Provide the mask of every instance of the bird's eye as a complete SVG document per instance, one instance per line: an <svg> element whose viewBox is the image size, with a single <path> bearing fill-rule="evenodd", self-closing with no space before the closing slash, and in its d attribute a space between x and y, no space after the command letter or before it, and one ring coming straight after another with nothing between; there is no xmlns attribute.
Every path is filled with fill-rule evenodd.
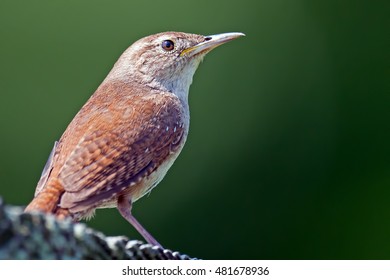
<svg viewBox="0 0 390 280"><path fill-rule="evenodd" d="M166 51L172 51L174 48L174 42L170 40L164 40L162 43L162 48Z"/></svg>

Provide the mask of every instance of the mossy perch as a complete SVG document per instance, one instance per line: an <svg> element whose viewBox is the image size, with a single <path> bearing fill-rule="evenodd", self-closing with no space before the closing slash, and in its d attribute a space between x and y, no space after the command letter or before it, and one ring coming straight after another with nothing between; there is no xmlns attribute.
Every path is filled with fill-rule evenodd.
<svg viewBox="0 0 390 280"><path fill-rule="evenodd" d="M106 237L101 233L89 228L84 224L80 223L74 223L69 220L57 220L53 215L45 215L37 213L24 213L20 207L10 206L5 205L0 197L0 259L89 259L144 260L187 260L192 259L186 255L160 248L134 240L130 240L123 236L113 237Z"/></svg>

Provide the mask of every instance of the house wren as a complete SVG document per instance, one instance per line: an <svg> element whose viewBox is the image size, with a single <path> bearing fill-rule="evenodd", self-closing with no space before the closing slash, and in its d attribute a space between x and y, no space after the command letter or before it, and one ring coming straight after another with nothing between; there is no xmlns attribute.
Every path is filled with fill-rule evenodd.
<svg viewBox="0 0 390 280"><path fill-rule="evenodd" d="M25 211L39 211L54 214L59 217L70 217L76 221L93 216L97 208L117 208L123 217L134 226L147 242L162 247L142 226L131 213L132 203L150 191L160 182L183 148L189 129L189 115L188 94L193 75L204 56L212 49L224 43L244 35L240 33L228 33L206 36L176 32L166 32L145 37L137 41L124 52L106 78L74 118L52 150L36 189L34 198Z"/></svg>

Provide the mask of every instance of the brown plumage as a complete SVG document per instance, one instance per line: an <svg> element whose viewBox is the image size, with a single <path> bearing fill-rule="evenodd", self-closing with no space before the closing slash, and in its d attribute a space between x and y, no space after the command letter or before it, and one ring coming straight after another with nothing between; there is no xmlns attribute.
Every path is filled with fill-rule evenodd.
<svg viewBox="0 0 390 280"><path fill-rule="evenodd" d="M205 54L215 46L242 35L241 33L232 33L210 36L205 36L174 32L167 32L146 37L138 41L126 50L107 77L71 122L54 148L36 189L35 197L25 211L39 211L56 214L59 218L69 216L76 220L92 216L96 208L117 207L122 215L142 234L149 243L160 246L158 242L139 224L131 214L131 204L147 193L160 182L183 148L188 132L189 124L188 91L194 72Z"/></svg>
<svg viewBox="0 0 390 280"><path fill-rule="evenodd" d="M118 197L123 194L130 194L134 202L151 188L140 183L142 178L146 178L151 174L166 160L178 151L184 145L184 112L177 97L170 93L157 93L153 99L148 98L151 91L147 88L137 87L135 92L127 86L115 83L101 86L94 95L76 116L61 138L54 152L53 165L47 184L37 195L27 209L45 209L45 212L55 212L60 208L68 209L77 219L92 215L91 211L99 207L115 207ZM47 195L55 197L57 201L50 199L51 204L47 204ZM129 129L123 129L129 123L133 123ZM106 96L110 96L113 100L107 100ZM123 99L127 102L114 102ZM112 126L113 119L117 125ZM117 96L126 94L127 96Z"/></svg>

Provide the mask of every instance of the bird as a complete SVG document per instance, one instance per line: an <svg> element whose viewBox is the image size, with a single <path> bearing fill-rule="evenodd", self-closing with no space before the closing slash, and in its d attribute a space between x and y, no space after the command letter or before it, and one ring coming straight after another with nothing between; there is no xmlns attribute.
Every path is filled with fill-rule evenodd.
<svg viewBox="0 0 390 280"><path fill-rule="evenodd" d="M72 120L58 141L56 141L36 187L34 197L25 209L25 212L40 212L53 214L60 219L69 218L76 222L91 218L98 208L117 208L120 213L143 237L149 244L163 248L161 244L141 225L131 212L133 203L149 192L161 181L180 153L188 137L190 116L188 100L189 89L196 69L207 53L218 46L245 35L239 32L224 33L206 36L173 31L159 33L141 38L125 50L101 84Z"/></svg>

